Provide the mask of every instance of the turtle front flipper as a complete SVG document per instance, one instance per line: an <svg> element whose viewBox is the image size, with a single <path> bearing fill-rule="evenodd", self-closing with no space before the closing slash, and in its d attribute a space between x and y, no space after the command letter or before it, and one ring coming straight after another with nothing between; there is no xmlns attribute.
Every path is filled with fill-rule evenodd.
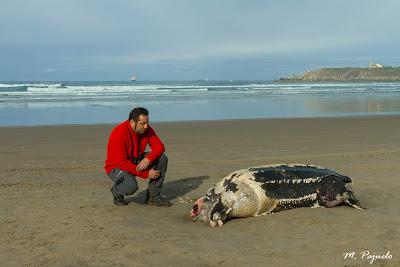
<svg viewBox="0 0 400 267"><path fill-rule="evenodd" d="M212 227L217 226L221 227L225 222L229 220L229 216L232 210L233 209L226 206L225 205L224 206L219 198L218 201L215 205L210 214L210 224Z"/></svg>

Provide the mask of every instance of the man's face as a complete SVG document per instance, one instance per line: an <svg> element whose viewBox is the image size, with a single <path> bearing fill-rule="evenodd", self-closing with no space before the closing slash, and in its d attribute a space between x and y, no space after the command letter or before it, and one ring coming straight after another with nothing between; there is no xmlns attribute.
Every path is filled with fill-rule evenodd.
<svg viewBox="0 0 400 267"><path fill-rule="evenodd" d="M137 122L135 123L132 119L130 122L133 130L139 134L142 134L148 129L149 125L149 116L144 115L140 115Z"/></svg>

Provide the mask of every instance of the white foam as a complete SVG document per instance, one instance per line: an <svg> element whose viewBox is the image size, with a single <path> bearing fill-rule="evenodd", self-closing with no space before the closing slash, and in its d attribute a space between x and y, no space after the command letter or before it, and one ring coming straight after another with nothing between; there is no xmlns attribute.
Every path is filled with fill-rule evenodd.
<svg viewBox="0 0 400 267"><path fill-rule="evenodd" d="M58 100L87 98L90 99L102 99L106 98L113 99L130 97L135 99L139 97L147 98L158 97L172 99L170 98L189 97L194 99L200 96L211 98L216 97L222 98L227 97L246 99L246 95L250 98L261 97L274 97L296 95L333 95L350 94L389 93L396 93L400 92L400 83L354 83L308 84L310 83L298 84L285 84L242 82L240 84L224 82L209 82L200 84L195 82L185 84L168 82L149 83L117 84L101 83L103 84L68 83L64 84L39 82L35 83L24 82L8 83L0 83L0 88L28 86L27 90L11 90L2 91L2 95L0 95L0 101L33 101L46 99L51 100L58 98Z"/></svg>

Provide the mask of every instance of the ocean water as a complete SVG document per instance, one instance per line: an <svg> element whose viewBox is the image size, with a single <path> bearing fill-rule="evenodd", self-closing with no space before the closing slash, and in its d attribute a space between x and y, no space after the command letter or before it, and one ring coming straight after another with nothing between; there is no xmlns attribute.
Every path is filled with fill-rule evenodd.
<svg viewBox="0 0 400 267"><path fill-rule="evenodd" d="M126 119L131 109L137 106L149 108L151 121L176 121L267 118L324 117L331 117L369 115L400 114L400 83L276 83L269 81L215 81L157 82L68 82L59 81L55 82L0 82L0 126L50 125L59 124L83 124L116 123Z"/></svg>

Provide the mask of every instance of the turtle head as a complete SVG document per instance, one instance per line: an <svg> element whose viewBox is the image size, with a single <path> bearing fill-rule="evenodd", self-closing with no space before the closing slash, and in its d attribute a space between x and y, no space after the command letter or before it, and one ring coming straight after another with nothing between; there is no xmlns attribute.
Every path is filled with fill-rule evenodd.
<svg viewBox="0 0 400 267"><path fill-rule="evenodd" d="M221 194L215 194L213 189L208 192L206 196L198 199L195 203L191 211L191 216L194 221L198 221L208 223L212 226L222 226L227 219L229 213L231 209L226 208L221 201Z"/></svg>
<svg viewBox="0 0 400 267"><path fill-rule="evenodd" d="M194 221L206 222L210 220L210 213L212 209L213 204L210 198L206 196L205 197L199 198L194 204L191 211L191 217L192 217Z"/></svg>

